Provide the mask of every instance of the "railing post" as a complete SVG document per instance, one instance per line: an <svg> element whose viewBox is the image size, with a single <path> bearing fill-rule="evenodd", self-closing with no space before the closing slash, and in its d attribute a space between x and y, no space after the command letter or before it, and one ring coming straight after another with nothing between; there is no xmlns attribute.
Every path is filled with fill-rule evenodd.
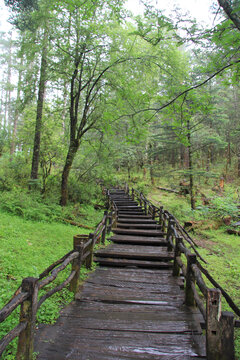
<svg viewBox="0 0 240 360"><path fill-rule="evenodd" d="M107 233L110 233L112 228L112 222L113 212L111 211L108 216L109 222L108 228L107 229Z"/></svg>
<svg viewBox="0 0 240 360"><path fill-rule="evenodd" d="M104 246L105 245L105 241L107 228L108 215L108 211L105 211L104 214L104 216L106 216L105 218L104 227L101 238L101 242Z"/></svg>
<svg viewBox="0 0 240 360"><path fill-rule="evenodd" d="M110 200L109 190L107 190L106 198L107 196L106 208L109 209L111 205Z"/></svg>
<svg viewBox="0 0 240 360"><path fill-rule="evenodd" d="M166 238L168 246L168 251L172 251L172 246L170 242L170 240L172 237L172 231L171 227L174 226L175 222L170 217L169 219L167 233Z"/></svg>
<svg viewBox="0 0 240 360"><path fill-rule="evenodd" d="M189 254L187 257L187 272L186 276L185 295L185 304L188 306L195 306L195 303L194 294L192 290L191 284L193 281L193 283L195 282L195 278L192 269L192 264L195 264L197 259L195 254Z"/></svg>
<svg viewBox="0 0 240 360"><path fill-rule="evenodd" d="M174 255L173 273L173 276L179 276L180 274L180 268L177 261L177 257L180 257L181 255L180 247L179 246L182 241L182 238L178 237L176 239Z"/></svg>
<svg viewBox="0 0 240 360"><path fill-rule="evenodd" d="M18 343L16 358L18 360L33 360L33 355L34 335L36 320L36 316L38 300L38 286L37 284L38 278L29 277L22 280L22 292L29 292L29 297L21 304L20 317L20 322L27 322L27 327L21 332L19 336Z"/></svg>
<svg viewBox="0 0 240 360"><path fill-rule="evenodd" d="M92 267L93 262L94 246L95 245L94 242L94 233L90 233L89 236L88 240L92 239L91 245L89 245L90 255L86 258L86 262L85 265L87 269L91 269Z"/></svg>
<svg viewBox="0 0 240 360"><path fill-rule="evenodd" d="M133 187L132 190L131 197L133 201L135 200L135 196L134 189Z"/></svg>
<svg viewBox="0 0 240 360"><path fill-rule="evenodd" d="M163 230L163 206L161 206L159 210L159 224L162 228L162 232Z"/></svg>
<svg viewBox="0 0 240 360"><path fill-rule="evenodd" d="M206 344L207 360L234 360L234 317L232 313L226 312L221 313L221 293L219 289L208 289L207 294L207 310L206 333Z"/></svg>
<svg viewBox="0 0 240 360"><path fill-rule="evenodd" d="M115 209L115 214L113 219L112 220L112 227L114 227L115 229L117 221L118 217L118 212L116 208Z"/></svg>
<svg viewBox="0 0 240 360"><path fill-rule="evenodd" d="M146 216L147 214L147 203L145 199L144 200L144 212Z"/></svg>
<svg viewBox="0 0 240 360"><path fill-rule="evenodd" d="M75 295L78 291L80 282L80 269L81 267L84 243L83 238L81 235L77 235L73 237L73 245L74 251L75 251L79 252L79 256L72 261L72 271L76 271L76 273L72 280L71 280L69 288L71 292L73 292Z"/></svg>
<svg viewBox="0 0 240 360"><path fill-rule="evenodd" d="M222 311L221 322L221 342L222 346L221 351L221 360L233 360L235 359L234 338L234 323L235 319L234 318L234 314L230 312L224 311L223 313Z"/></svg>
<svg viewBox="0 0 240 360"><path fill-rule="evenodd" d="M163 220L162 227L162 231L165 232L166 232L166 226L167 228L166 224L167 220L165 212L163 212L162 217L162 222Z"/></svg>
<svg viewBox="0 0 240 360"><path fill-rule="evenodd" d="M152 218L154 220L155 220L156 214L156 208L153 204L152 206L153 211Z"/></svg>

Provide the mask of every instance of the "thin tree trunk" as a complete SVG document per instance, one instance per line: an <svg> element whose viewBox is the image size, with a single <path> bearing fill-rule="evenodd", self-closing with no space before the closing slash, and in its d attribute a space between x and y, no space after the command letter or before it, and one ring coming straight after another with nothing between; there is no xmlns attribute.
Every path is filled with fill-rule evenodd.
<svg viewBox="0 0 240 360"><path fill-rule="evenodd" d="M38 95L36 120L35 129L34 146L32 160L31 179L37 179L38 177L39 160L40 154L40 143L41 139L42 121L43 108L45 92L46 88L47 66L47 55L48 49L47 45L48 39L48 31L46 26L44 32L43 47L41 60L40 75Z"/></svg>
<svg viewBox="0 0 240 360"><path fill-rule="evenodd" d="M240 177L240 144L238 150L237 165L238 163L237 172L239 179Z"/></svg>
<svg viewBox="0 0 240 360"><path fill-rule="evenodd" d="M185 148L183 144L181 144L180 147L180 159L181 167L183 170L184 166L184 160Z"/></svg>
<svg viewBox="0 0 240 360"><path fill-rule="evenodd" d="M188 140L188 154L189 164L188 168L189 172L190 188L190 190L189 188L190 193L191 209L194 210L195 208L195 204L194 191L193 189L194 185L193 174L192 157L192 148L191 143L190 122L188 119L187 123L188 135L187 134Z"/></svg>
<svg viewBox="0 0 240 360"><path fill-rule="evenodd" d="M79 145L75 144L71 144L69 148L69 149L66 160L62 175L61 190L61 195L60 204L61 206L65 206L67 205L68 197L68 183L69 175L72 165L74 159L77 151L78 151Z"/></svg>
<svg viewBox="0 0 240 360"><path fill-rule="evenodd" d="M10 153L11 155L15 152L16 142L17 128L19 116L20 97L21 88L22 82L22 70L23 58L21 58L20 65L19 73L18 78L17 95L15 111L14 116L13 128L11 144L10 149Z"/></svg>
<svg viewBox="0 0 240 360"><path fill-rule="evenodd" d="M6 85L5 104L5 113L4 128L7 129L9 134L10 134L11 130L10 110L11 106L11 82L12 58L12 32L10 32L9 47L8 57L7 64L8 65L7 70L7 81Z"/></svg>

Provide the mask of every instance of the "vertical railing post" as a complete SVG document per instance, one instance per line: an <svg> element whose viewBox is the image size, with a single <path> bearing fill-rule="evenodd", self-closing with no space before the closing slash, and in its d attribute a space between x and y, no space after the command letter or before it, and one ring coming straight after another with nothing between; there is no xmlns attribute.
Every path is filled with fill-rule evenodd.
<svg viewBox="0 0 240 360"><path fill-rule="evenodd" d="M171 245L170 240L172 240L172 231L173 233L172 227L174 226L175 222L173 219L169 218L167 232L166 238L168 247L168 251L172 251L172 243Z"/></svg>
<svg viewBox="0 0 240 360"><path fill-rule="evenodd" d="M18 343L16 358L18 360L32 360L33 358L34 335L36 320L36 316L38 301L38 286L37 284L38 278L29 277L24 279L23 279L21 287L22 287L22 292L27 292L29 295L27 299L21 304L20 317L20 322L27 322L27 327L21 332L19 336Z"/></svg>
<svg viewBox="0 0 240 360"><path fill-rule="evenodd" d="M234 324L235 320L234 318L234 314L230 312L224 311L221 316L221 346L221 360L233 360L235 359L234 338Z"/></svg>
<svg viewBox="0 0 240 360"><path fill-rule="evenodd" d="M106 195L107 199L107 203L106 208L109 209L111 205L110 198L109 190L107 190L107 194Z"/></svg>
<svg viewBox="0 0 240 360"><path fill-rule="evenodd" d="M94 246L95 245L94 242L94 233L90 233L89 236L89 240L91 239L92 241L90 246L89 244L89 250L86 251L89 251L90 249L90 254L86 259L86 263L85 265L87 269L91 269L92 267L93 262Z"/></svg>
<svg viewBox="0 0 240 360"><path fill-rule="evenodd" d="M134 188L132 188L131 197L134 202L135 199L135 195Z"/></svg>
<svg viewBox="0 0 240 360"><path fill-rule="evenodd" d="M162 232L163 230L163 206L161 206L159 210L159 224L161 227Z"/></svg>
<svg viewBox="0 0 240 360"><path fill-rule="evenodd" d="M234 314L227 312L221 312L221 293L219 289L208 289L207 294L207 306L206 337L206 344L207 360L235 360L234 349Z"/></svg>
<svg viewBox="0 0 240 360"><path fill-rule="evenodd" d="M118 212L116 207L115 210L113 213L114 215L112 221L112 227L114 227L115 229L117 222L118 216Z"/></svg>
<svg viewBox="0 0 240 360"><path fill-rule="evenodd" d="M146 216L147 214L147 203L145 198L144 200L144 212Z"/></svg>
<svg viewBox="0 0 240 360"><path fill-rule="evenodd" d="M179 276L180 274L180 268L177 261L177 257L180 257L181 255L180 247L179 246L182 241L182 238L178 237L176 239L175 246L174 257L173 272L173 276Z"/></svg>
<svg viewBox="0 0 240 360"><path fill-rule="evenodd" d="M153 209L152 218L154 220L155 220L156 214L156 208L153 204L152 207L152 211Z"/></svg>
<svg viewBox="0 0 240 360"><path fill-rule="evenodd" d="M73 260L72 263L72 271L76 271L75 275L71 281L70 283L69 290L75 294L77 293L79 288L80 282L80 271L82 263L82 258L84 247L84 241L82 236L80 235L75 235L73 238L73 247L74 251L79 252L79 253L78 257Z"/></svg>
<svg viewBox="0 0 240 360"><path fill-rule="evenodd" d="M110 233L112 228L112 221L113 215L113 211L111 211L108 216L109 222L108 228L107 232Z"/></svg>
<svg viewBox="0 0 240 360"><path fill-rule="evenodd" d="M105 241L107 228L108 216L108 211L105 211L104 213L105 219L104 223L104 227L101 238L101 242L104 246L105 245Z"/></svg>
<svg viewBox="0 0 240 360"><path fill-rule="evenodd" d="M185 304L188 306L195 306L195 305L194 292L193 294L191 283L195 283L195 279L194 274L192 270L192 264L195 264L197 259L195 254L191 254L187 255L187 271L186 276L185 295Z"/></svg>

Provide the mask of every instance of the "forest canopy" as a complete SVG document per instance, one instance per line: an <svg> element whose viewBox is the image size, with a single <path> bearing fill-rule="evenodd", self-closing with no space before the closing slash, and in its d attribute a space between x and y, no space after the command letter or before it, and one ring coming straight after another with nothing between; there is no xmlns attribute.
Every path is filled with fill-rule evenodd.
<svg viewBox="0 0 240 360"><path fill-rule="evenodd" d="M167 17L163 9L156 8L149 2L143 3L145 14L136 16L127 11L124 1L36 0L5 1L15 31L1 34L1 71L0 170L0 189L7 192L16 186L41 192L43 197L51 196L64 207L70 201L81 201L84 197L83 190L77 189L98 181L113 182L115 173L125 169L130 179L132 170L149 171L151 178L159 177L165 167L171 167L175 171L179 171L190 180L191 204L195 208L194 189L194 178L199 168L203 177L216 176L214 170L215 164L223 164L217 176L227 176L231 170L235 177L240 177L239 104L239 70L240 10L238 2L220 0L212 2L212 10L216 17L215 25L208 28L200 26L196 20L179 13L177 17Z"/></svg>

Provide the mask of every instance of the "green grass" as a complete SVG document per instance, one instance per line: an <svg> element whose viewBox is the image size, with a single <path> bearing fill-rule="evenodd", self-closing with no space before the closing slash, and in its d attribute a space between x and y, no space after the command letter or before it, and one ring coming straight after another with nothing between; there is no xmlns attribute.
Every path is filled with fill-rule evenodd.
<svg viewBox="0 0 240 360"><path fill-rule="evenodd" d="M9 300L15 291L20 285L23 278L31 276L38 277L41 272L51 264L71 250L73 245L73 236L77 234L88 234L91 230L76 227L59 223L50 223L27 220L18 216L12 215L1 211L0 236L0 271L1 275L0 282L0 308L2 308ZM64 289L59 293L55 294L42 305L38 312L38 322L53 323L59 315L59 310L73 299L73 294L68 291L68 289ZM103 215L101 211L96 211L88 206L81 209L84 218L83 222L94 228L101 219ZM19 312L19 308L6 320L0 324L0 339L12 328L18 323ZM59 276L52 285L47 286L47 290L61 283L68 275L71 268L67 267ZM16 339L9 346L3 358L8 360L16 358L13 355L16 348ZM81 269L82 278L85 278L87 271Z"/></svg>

